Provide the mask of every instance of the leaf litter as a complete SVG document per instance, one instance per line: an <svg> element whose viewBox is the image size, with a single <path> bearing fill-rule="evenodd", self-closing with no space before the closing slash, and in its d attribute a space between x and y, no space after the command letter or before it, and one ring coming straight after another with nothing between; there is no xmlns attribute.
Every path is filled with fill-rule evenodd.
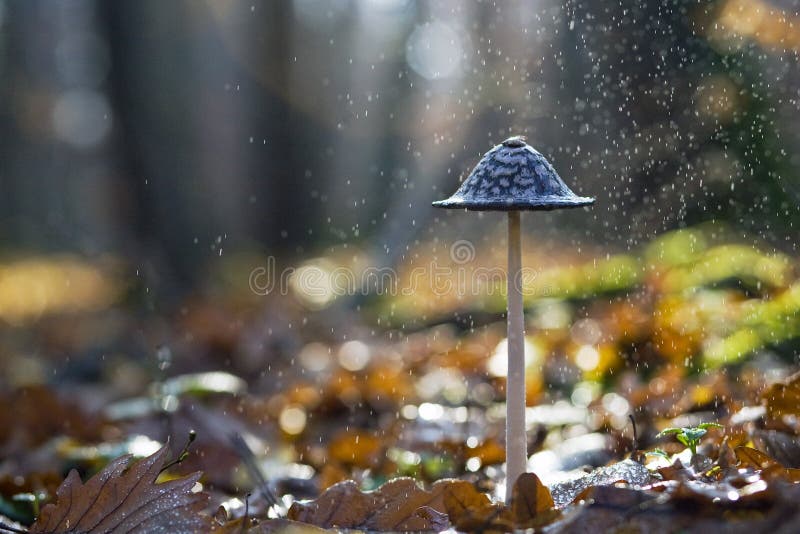
<svg viewBox="0 0 800 534"><path fill-rule="evenodd" d="M370 334L358 316L320 312L312 315L291 299L246 304L241 295L193 304L179 317L154 319L143 331L162 332L166 322L174 327L168 368L144 372L126 367L127 375L91 385L69 383L19 387L0 394L0 532L121 532L125 531L212 532L316 532L328 530L508 532L518 529L552 532L610 531L697 532L800 531L797 507L800 463L800 376L790 340L800 337L794 315L798 293L782 259L780 275L753 282L761 274L736 263L717 272L707 267L727 257L710 249L691 261L673 262L649 251L647 277L598 278L596 286L581 286L588 267L544 275L553 286L553 299L531 303L530 345L537 361L527 368L529 473L517 481L512 502L502 503L504 378L494 368L505 335L502 317L485 314L468 327L426 319L401 335L389 325L384 334ZM168 467L163 443L181 441L194 428L198 440L184 461ZM58 330L59 351L79 355L83 349L53 321L36 326L47 339L49 327ZM354 325L346 343L328 333L345 318ZM453 314L488 306L465 301L438 311ZM721 284L741 271L749 278L747 285ZM381 317L383 302L373 302L369 313ZM777 339L764 328L781 323ZM262 342L265 329L273 331L268 345ZM138 390L127 384L142 375ZM628 264L612 257L615 269Z"/></svg>

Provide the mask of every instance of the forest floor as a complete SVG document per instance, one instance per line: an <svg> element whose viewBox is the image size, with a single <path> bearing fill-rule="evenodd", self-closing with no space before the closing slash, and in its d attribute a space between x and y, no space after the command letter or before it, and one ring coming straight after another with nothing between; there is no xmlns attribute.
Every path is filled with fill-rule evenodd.
<svg viewBox="0 0 800 534"><path fill-rule="evenodd" d="M797 350L800 345L800 283L797 259L737 241L702 228L670 233L632 253L553 263L538 274L526 305L528 472L516 482L512 502L504 504L505 330L501 295L469 299L419 293L368 299L357 312L334 305L315 311L291 295L254 299L219 278L215 289L185 300L171 314L143 313L128 287L122 299L103 282L106 271L61 258L7 265L3 274L24 289L27 276L80 279L52 310L13 308L1 293L3 376L0 391L0 532L317 532L321 530L510 532L519 529L552 532L800 532L800 379Z"/></svg>

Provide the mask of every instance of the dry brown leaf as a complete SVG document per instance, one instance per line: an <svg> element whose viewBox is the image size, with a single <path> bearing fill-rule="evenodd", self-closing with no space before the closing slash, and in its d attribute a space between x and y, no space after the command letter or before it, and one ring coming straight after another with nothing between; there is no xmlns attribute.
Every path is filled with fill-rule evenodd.
<svg viewBox="0 0 800 534"><path fill-rule="evenodd" d="M800 373L796 373L781 381L777 382L773 384L764 391L761 396L766 406L768 417L772 419L781 419L783 415L800 415Z"/></svg>
<svg viewBox="0 0 800 534"><path fill-rule="evenodd" d="M761 473L762 478L770 481L776 479L781 479L789 482L796 483L800 482L800 469L796 468L785 468L777 464L763 469Z"/></svg>
<svg viewBox="0 0 800 534"><path fill-rule="evenodd" d="M45 506L30 530L30 534L78 533L85 534L115 532L168 532L172 534L201 532L209 529L208 519L197 512L205 506L207 495L190 491L202 474L195 473L185 477L158 484L156 480L163 466L167 449L166 445L152 455L129 466L131 455L126 455L114 460L84 484L76 471L72 470L57 491L57 501Z"/></svg>
<svg viewBox="0 0 800 534"><path fill-rule="evenodd" d="M435 482L429 491L421 489L413 478L399 478L390 481L374 491L363 493L353 481L346 481L331 486L316 499L311 501L294 503L288 513L288 518L326 528L358 528L375 531L415 531L446 530L455 521L467 515L471 509L483 510L491 504L487 496L478 493L469 482L454 480L442 480Z"/></svg>
<svg viewBox="0 0 800 534"><path fill-rule="evenodd" d="M763 469L775 465L779 465L778 463L766 454L753 448L744 446L739 446L734 449L734 453L739 463L739 467L750 467L756 469Z"/></svg>
<svg viewBox="0 0 800 534"><path fill-rule="evenodd" d="M739 463L739 467L748 467L762 471L762 477L771 480L776 478L786 480L790 482L800 482L800 469L794 468L787 468L777 461L768 455L756 449L749 447L740 446L736 448L734 452Z"/></svg>
<svg viewBox="0 0 800 534"><path fill-rule="evenodd" d="M354 481L348 480L333 485L322 493L317 499L306 502L294 502L288 512L288 518L293 520L311 524L325 528L337 527L344 528L356 528L365 522L374 508L374 498L372 494L362 492Z"/></svg>
<svg viewBox="0 0 800 534"><path fill-rule="evenodd" d="M377 508L376 513L369 518L365 525L369 530L390 531L404 531L433 530L437 529L431 521L440 521L441 517L434 516L429 512L434 511L446 517L443 496L445 484L439 483L435 484L430 492L421 489L413 478L399 478L388 482L382 486L375 492ZM423 506L429 508L422 514L418 513Z"/></svg>
<svg viewBox="0 0 800 534"><path fill-rule="evenodd" d="M513 517L518 528L526 528L541 517L545 513L554 509L554 502L549 490L544 485L535 473L523 473L517 480L513 487L511 507Z"/></svg>
<svg viewBox="0 0 800 534"><path fill-rule="evenodd" d="M456 529L460 532L479 532L483 533L508 532L512 532L516 526L510 509L501 503L493 503L489 506L484 508L465 510L464 514L459 517L455 524Z"/></svg>
<svg viewBox="0 0 800 534"><path fill-rule="evenodd" d="M490 508L493 504L487 495L479 492L475 488L473 484L465 481L455 480L449 482L443 495L444 502L444 506L452 523L457 524L462 517Z"/></svg>

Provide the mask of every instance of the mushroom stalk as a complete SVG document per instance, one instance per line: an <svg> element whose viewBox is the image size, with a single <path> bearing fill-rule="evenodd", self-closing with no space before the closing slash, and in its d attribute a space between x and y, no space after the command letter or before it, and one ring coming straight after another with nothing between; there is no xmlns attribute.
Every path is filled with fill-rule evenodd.
<svg viewBox="0 0 800 534"><path fill-rule="evenodd" d="M506 392L506 502L510 502L514 484L519 476L526 471L527 457L527 444L525 418L525 398L524 323L522 289L520 211L508 211L508 262L507 285L507 350L508 366Z"/></svg>

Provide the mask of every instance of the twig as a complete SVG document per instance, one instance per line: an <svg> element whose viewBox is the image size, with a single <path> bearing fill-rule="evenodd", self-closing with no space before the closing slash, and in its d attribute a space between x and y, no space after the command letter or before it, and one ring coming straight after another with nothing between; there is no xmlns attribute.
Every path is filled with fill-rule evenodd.
<svg viewBox="0 0 800 534"><path fill-rule="evenodd" d="M633 414L629 414L629 418L632 424L633 430L633 452L637 451L638 449L638 436L636 424L635 419L633 416Z"/></svg>
<svg viewBox="0 0 800 534"><path fill-rule="evenodd" d="M195 440L197 436L195 430L190 430L187 441L183 448L176 458L170 462L164 465L159 472L160 474L172 467L181 463L188 457L189 453L189 449L192 444Z"/></svg>
<svg viewBox="0 0 800 534"><path fill-rule="evenodd" d="M245 511L242 523L242 526L240 534L244 534L249 526L250 521L249 514L249 500L252 495L251 493L247 493L245 497Z"/></svg>

